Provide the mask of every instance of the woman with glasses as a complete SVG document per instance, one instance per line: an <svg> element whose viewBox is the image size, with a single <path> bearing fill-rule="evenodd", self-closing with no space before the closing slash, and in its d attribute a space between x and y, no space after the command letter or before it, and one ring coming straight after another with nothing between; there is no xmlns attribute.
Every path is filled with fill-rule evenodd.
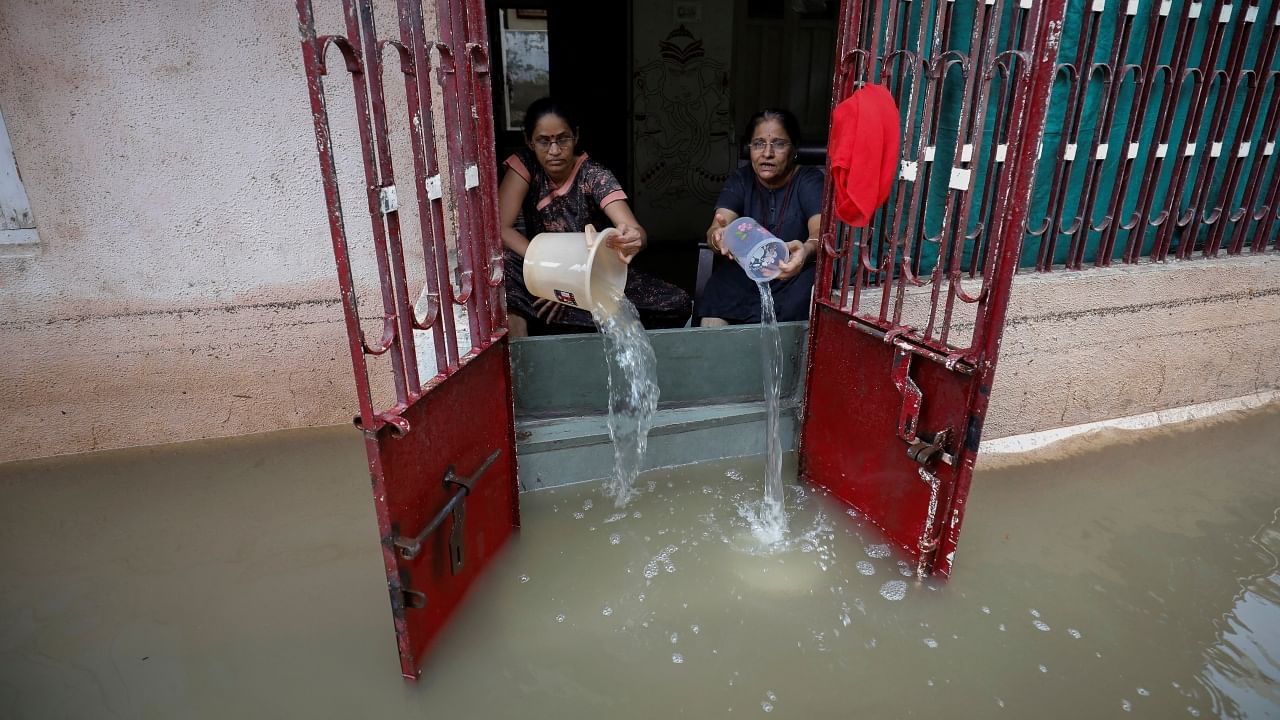
<svg viewBox="0 0 1280 720"><path fill-rule="evenodd" d="M530 328L551 333L589 331L595 327L589 312L533 296L524 284L523 259L532 237L545 232L581 233L589 223L598 229L614 226L620 233L610 240L610 246L627 263L648 244L646 234L632 213L620 184L609 170L578 151L579 128L568 108L552 98L542 98L529 105L522 125L527 146L504 161L507 170L499 188L499 202L510 335L516 337L530 334ZM683 327L691 312L690 297L680 288L633 269L629 273L624 295L635 305L646 328ZM523 218L523 230L516 225Z"/></svg>
<svg viewBox="0 0 1280 720"><path fill-rule="evenodd" d="M807 320L814 281L823 188L823 174L818 167L797 165L799 137L798 121L792 113L783 109L765 109L753 116L746 127L751 162L731 173L717 201L713 221L707 232L707 243L716 254L711 275L704 288L697 310L703 327L761 322L760 294L756 285L732 259L723 237L725 226L741 215L753 218L788 245L790 256L770 285L778 321Z"/></svg>

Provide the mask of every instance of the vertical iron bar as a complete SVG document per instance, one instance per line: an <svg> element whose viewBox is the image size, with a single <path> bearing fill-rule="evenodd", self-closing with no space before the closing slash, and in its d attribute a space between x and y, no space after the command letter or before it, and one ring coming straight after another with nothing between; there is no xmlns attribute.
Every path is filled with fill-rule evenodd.
<svg viewBox="0 0 1280 720"><path fill-rule="evenodd" d="M431 62L419 0L397 0L402 45L408 54L412 74L406 73L405 83L413 150L416 195L428 293L435 298L435 304L419 327L433 330L438 373L451 374L460 365L449 271L448 250L445 232L443 198L434 133L435 124L432 105Z"/></svg>
<svg viewBox="0 0 1280 720"><path fill-rule="evenodd" d="M378 209L385 224L387 251L389 258L388 274L383 276L383 283L390 282L395 303L395 311L400 351L403 355L403 371L409 396L400 398L404 403L421 392L417 366L415 338L413 332L413 302L408 293L398 207L384 207L381 203L381 193L394 192L396 188L383 86L382 44L378 40L371 0L361 0L358 6L368 88L369 108L372 117L376 168L380 204Z"/></svg>

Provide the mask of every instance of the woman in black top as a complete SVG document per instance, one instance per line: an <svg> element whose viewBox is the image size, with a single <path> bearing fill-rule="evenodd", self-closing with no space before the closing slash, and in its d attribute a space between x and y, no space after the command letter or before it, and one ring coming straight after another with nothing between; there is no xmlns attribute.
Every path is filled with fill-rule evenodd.
<svg viewBox="0 0 1280 720"><path fill-rule="evenodd" d="M807 320L814 281L823 188L823 174L818 168L796 165L799 136L798 121L788 110L766 109L756 114L748 123L748 140L751 162L731 174L719 196L713 221L707 232L707 243L717 254L711 275L704 288L697 310L704 326L761 322L760 294L756 285L731 258L723 237L724 227L739 216L752 217L789 245L790 257L781 267L781 274L770 283L778 321Z"/></svg>

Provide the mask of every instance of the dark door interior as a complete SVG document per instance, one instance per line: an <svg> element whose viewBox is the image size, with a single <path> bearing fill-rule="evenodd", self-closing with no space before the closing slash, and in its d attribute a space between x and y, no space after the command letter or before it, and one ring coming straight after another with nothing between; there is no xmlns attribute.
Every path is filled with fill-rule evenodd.
<svg viewBox="0 0 1280 720"><path fill-rule="evenodd" d="M613 171L626 190L629 182L630 94L630 11L628 2L579 3L562 0L499 0L488 4L490 35L495 59L494 80L495 135L499 162L524 144L519 128L524 109L533 99L549 93L576 108L582 128L581 149Z"/></svg>

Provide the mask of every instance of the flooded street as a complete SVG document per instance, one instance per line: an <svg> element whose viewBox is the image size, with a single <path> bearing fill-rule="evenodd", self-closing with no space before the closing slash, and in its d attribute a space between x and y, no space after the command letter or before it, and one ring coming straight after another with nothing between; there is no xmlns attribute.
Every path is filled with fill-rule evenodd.
<svg viewBox="0 0 1280 720"><path fill-rule="evenodd" d="M1020 460L978 466L952 581L918 580L872 529L820 494L786 483L790 538L784 549L761 548L744 516L763 494L762 457L644 473L636 480L637 497L620 510L594 483L522 495L523 527L440 639L418 684L401 680L361 440L353 429L325 429L0 465L0 718L353 717L392 714L413 717L902 717L1280 717L1280 519L1280 479L1271 450L1280 431L1280 407L1223 420L1146 433L1074 440ZM782 472L794 479L794 457Z"/></svg>

